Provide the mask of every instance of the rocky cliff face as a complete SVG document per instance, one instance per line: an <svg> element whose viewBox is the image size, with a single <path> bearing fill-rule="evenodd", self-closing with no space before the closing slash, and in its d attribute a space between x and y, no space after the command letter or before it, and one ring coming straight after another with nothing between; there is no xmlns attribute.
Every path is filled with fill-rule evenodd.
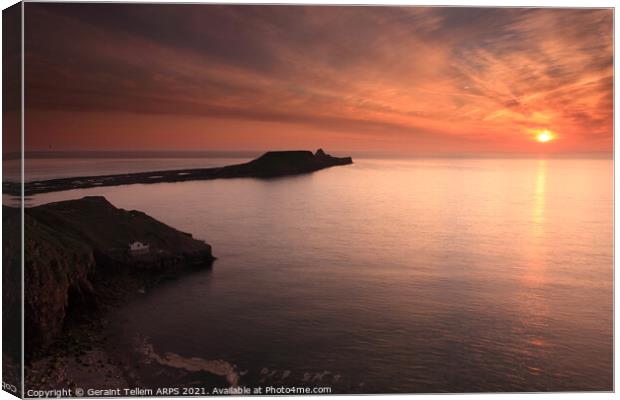
<svg viewBox="0 0 620 400"><path fill-rule="evenodd" d="M116 208L103 197L86 197L82 199L48 204L26 209L25 214L24 270L25 290L25 339L29 350L43 349L51 344L58 336L69 313L96 309L101 299L118 296L122 279L139 280L173 272L179 273L193 267L209 267L214 259L210 245L164 224L139 211L129 211ZM130 252L129 245L137 241L148 245L148 251ZM19 212L5 207L6 223L10 224L13 219L20 218ZM19 247L10 241L18 239L16 234L14 239L7 238L5 250ZM13 298L18 293L9 293Z"/></svg>
<svg viewBox="0 0 620 400"><path fill-rule="evenodd" d="M38 221L26 213L25 218L25 228L24 251L25 257L24 280L25 285L24 310L25 316L24 325L26 342L29 348L43 348L50 344L60 333L65 319L70 296L80 295L86 298L90 297L94 300L95 292L90 279L95 270L95 260L92 247L83 242L52 227Z"/></svg>
<svg viewBox="0 0 620 400"><path fill-rule="evenodd" d="M130 211L116 208L103 197L86 197L81 199L47 204L37 207L27 209L26 213L38 221L64 233L90 246L96 258L116 264L153 269L160 267L170 268L175 267L183 268L190 264L200 265L213 260L210 244L192 238L191 234L181 232L162 223L142 212L134 210ZM136 242L148 244L149 248L148 252L133 253L129 251L129 245Z"/></svg>

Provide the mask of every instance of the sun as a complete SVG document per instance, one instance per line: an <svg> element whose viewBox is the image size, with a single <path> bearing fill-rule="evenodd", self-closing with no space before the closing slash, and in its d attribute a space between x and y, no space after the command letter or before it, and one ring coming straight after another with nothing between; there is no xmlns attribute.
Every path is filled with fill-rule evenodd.
<svg viewBox="0 0 620 400"><path fill-rule="evenodd" d="M536 139L538 142L545 143L551 141L555 138L555 134L552 132L548 130L541 130L543 131L539 131L536 135Z"/></svg>

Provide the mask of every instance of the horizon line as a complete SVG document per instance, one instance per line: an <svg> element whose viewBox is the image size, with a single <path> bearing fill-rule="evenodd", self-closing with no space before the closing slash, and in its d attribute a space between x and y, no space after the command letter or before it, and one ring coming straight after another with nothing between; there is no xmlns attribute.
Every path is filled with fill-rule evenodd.
<svg viewBox="0 0 620 400"><path fill-rule="evenodd" d="M269 151L284 151L307 150L307 149L289 148L291 149L271 149L207 150L68 150L30 150L23 153L25 159L68 158L117 158L121 157L144 158L178 158L211 157L216 156L234 158L248 156L257 156ZM519 152L485 151L475 152L471 151L457 152L412 152L388 150L324 150L328 153L338 153L337 155L345 154L362 158L382 157L393 158L529 158L533 157L560 158L614 158L614 151L582 151L560 152ZM13 160L21 158L22 152L3 152L3 160ZM313 152L318 149L309 149Z"/></svg>

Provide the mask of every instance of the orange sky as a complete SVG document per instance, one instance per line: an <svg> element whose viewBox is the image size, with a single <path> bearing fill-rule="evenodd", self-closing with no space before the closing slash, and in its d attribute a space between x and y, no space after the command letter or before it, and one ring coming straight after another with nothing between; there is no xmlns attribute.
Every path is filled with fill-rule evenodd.
<svg viewBox="0 0 620 400"><path fill-rule="evenodd" d="M30 150L256 150L324 147L328 150L373 150L407 152L537 152L612 151L613 124L612 10L439 8L239 6L116 4L26 4L26 9L26 148ZM557 138L545 144L534 141L536 130L552 130Z"/></svg>

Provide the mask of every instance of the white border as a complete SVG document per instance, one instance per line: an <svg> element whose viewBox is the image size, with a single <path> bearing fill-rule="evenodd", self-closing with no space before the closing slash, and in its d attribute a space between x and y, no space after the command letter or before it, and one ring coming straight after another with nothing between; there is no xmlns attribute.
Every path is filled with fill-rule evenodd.
<svg viewBox="0 0 620 400"><path fill-rule="evenodd" d="M157 0L141 1L131 1L137 3L203 3L220 4L224 3L235 4L304 4L327 5L333 4L348 5L382 5L457 6L500 7L549 7L570 8L577 7L598 8L615 8L614 2L597 0L591 1L566 0L562 1L555 0L525 1L505 0L501 1L479 0L462 1L454 0L430 0L414 1L392 0L383 1L379 0L341 0L333 1L325 0L303 1L296 0L280 1L239 0L223 1L183 1ZM562 399L566 400L583 399L605 399L614 397L614 393L559 393L496 394L460 394L416 395L412 394L396 395L382 395L372 396L381 399L385 399L395 396L403 398L412 398L421 400L443 398L450 396L459 396L459 399L470 400L481 398L492 399L507 398L517 400L544 397L548 399ZM616 359L615 334L618 327L618 320L615 313L617 302L615 291L618 276L614 272L614 366ZM618 102L618 95L615 89L615 77L614 80L614 155L620 150L618 143L615 139L616 123L615 114ZM615 213L615 199L618 193L618 187L615 183L618 167L614 162L614 238L618 234ZM21 115L22 145L25 139L23 130L24 124L24 118L23 109L24 105L23 66L22 62L22 110ZM16 3L16 1L6 0L0 0L2 10ZM16 398L5 391L0 391L0 400ZM331 399L354 397L351 395L338 396L320 396L324 398ZM618 42L614 33L614 54L618 54ZM268 398L293 399L300 397L282 396L276 397L264 396ZM618 368L614 370L614 386L619 376ZM23 35L24 23L22 14L22 54L23 52ZM22 269L22 307L23 305L23 267ZM22 153L22 176L24 176L24 162ZM614 255L614 271L617 265L617 260ZM617 249L617 245L614 239L614 254ZM22 227L23 225L23 201L22 203ZM614 63L614 78L617 71ZM107 2L127 2L129 1L105 1ZM23 334L22 336L22 358L23 354ZM86 0L80 2L98 2ZM616 10L614 9L614 22L616 15ZM23 180L22 182L22 199L23 197Z"/></svg>

